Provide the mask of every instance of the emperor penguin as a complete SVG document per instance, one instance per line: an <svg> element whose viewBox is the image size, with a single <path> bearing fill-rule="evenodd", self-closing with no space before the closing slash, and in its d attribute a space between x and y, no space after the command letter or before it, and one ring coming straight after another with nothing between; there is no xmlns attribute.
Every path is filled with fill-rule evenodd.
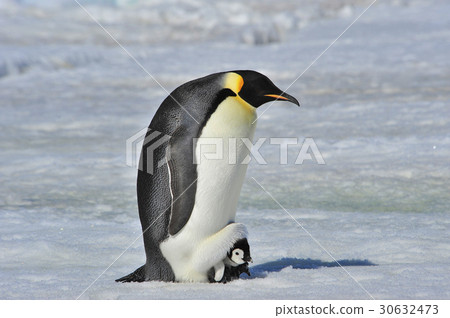
<svg viewBox="0 0 450 318"><path fill-rule="evenodd" d="M270 101L288 101L299 106L298 100L276 87L271 80L262 74L251 70L239 70L213 74L190 81L178 87L165 99L156 112L147 130L141 154L137 180L137 198L147 263L130 274L116 280L121 282L148 281L208 282L208 271L226 257L228 251L240 240L246 238L246 229L243 224L235 223L237 204L247 167L243 162L250 152L243 139L252 140L255 130L258 107ZM222 156L206 156L205 153L217 151L217 147L221 148Z"/></svg>

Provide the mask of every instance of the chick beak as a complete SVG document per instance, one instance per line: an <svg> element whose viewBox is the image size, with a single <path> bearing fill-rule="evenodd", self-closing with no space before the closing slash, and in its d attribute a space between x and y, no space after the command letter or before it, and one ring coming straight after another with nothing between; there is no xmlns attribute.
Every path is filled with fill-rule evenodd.
<svg viewBox="0 0 450 318"><path fill-rule="evenodd" d="M245 258L244 256L244 261L248 262L253 263L253 261L251 257L250 256L246 256Z"/></svg>

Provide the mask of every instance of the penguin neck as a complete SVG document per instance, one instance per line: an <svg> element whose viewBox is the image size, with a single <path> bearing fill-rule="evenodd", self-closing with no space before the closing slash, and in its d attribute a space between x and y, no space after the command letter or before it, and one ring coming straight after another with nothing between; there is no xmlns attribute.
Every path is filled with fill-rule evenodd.
<svg viewBox="0 0 450 318"><path fill-rule="evenodd" d="M222 103L220 103L215 111L212 115L215 118L210 118L209 122L219 123L217 134L223 134L223 137L240 137L253 138L253 134L255 129L257 116L256 109L244 100L239 95L227 97Z"/></svg>

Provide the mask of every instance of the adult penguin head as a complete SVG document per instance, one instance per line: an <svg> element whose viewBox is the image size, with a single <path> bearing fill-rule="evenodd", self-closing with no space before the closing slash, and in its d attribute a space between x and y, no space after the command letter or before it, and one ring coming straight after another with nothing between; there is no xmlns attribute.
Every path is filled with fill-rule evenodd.
<svg viewBox="0 0 450 318"><path fill-rule="evenodd" d="M236 71L228 72L225 81L225 86L230 89L250 105L256 108L268 102L277 100L288 101L300 106L298 100L292 96L284 92L280 89L268 78L264 75L255 71L247 70Z"/></svg>

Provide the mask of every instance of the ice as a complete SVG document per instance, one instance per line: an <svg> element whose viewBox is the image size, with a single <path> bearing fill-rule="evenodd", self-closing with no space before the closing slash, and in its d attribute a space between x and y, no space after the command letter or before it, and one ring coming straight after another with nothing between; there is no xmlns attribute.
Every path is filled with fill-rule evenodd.
<svg viewBox="0 0 450 318"><path fill-rule="evenodd" d="M336 259L375 299L449 299L450 234L450 185L449 34L449 4L444 1L427 2L415 1L377 2L311 66L311 64L372 1L304 1L301 5L291 1L165 1L79 1L157 80L158 84L73 1L0 0L0 299L178 299L339 299L366 299L371 297L336 263ZM180 284L170 283L118 284L113 281L145 263L135 195L136 169L126 166L125 140L147 126L158 106L171 90L187 81L206 74L233 69L255 69L269 76L277 85L299 99L302 107L281 103L260 107L256 137L298 138L300 144L289 146L288 165L279 165L279 146L266 143L260 148L267 165L250 164L238 208L237 221L247 224L254 263L252 277L227 284ZM302 165L293 164L305 137L313 137L326 163L322 166L309 159ZM298 224L255 183L256 179L302 226Z"/></svg>

